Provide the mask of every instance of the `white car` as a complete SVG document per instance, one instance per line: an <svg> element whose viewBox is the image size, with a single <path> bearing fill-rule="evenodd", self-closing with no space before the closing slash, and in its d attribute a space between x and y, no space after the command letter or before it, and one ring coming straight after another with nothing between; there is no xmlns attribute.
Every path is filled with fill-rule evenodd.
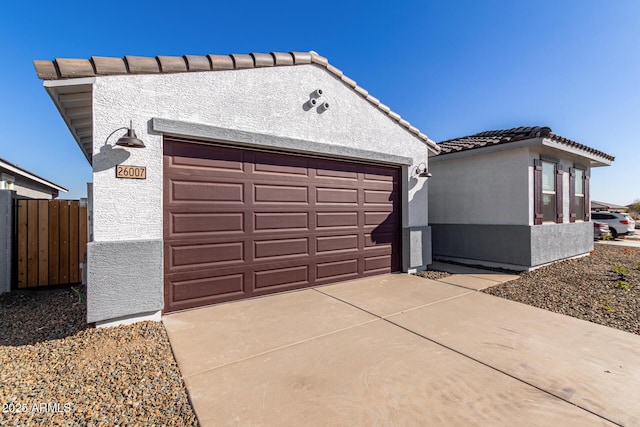
<svg viewBox="0 0 640 427"><path fill-rule="evenodd" d="M633 235L635 232L635 222L629 214L612 212L600 212L602 211L595 212L591 211L591 220L608 224L613 237L616 238L620 235Z"/></svg>

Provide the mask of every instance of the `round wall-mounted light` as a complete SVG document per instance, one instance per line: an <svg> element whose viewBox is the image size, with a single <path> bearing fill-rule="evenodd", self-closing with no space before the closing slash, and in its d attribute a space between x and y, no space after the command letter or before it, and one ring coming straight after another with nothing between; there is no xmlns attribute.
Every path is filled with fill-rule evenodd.
<svg viewBox="0 0 640 427"><path fill-rule="evenodd" d="M427 178L432 177L432 174L428 171L425 163L419 163L421 164L417 165L413 172L413 175L417 177L423 178Z"/></svg>
<svg viewBox="0 0 640 427"><path fill-rule="evenodd" d="M144 148L145 146L144 142L138 138L135 132L132 127L132 122L131 120L129 128L120 128L123 129L127 129L127 133L121 137L117 140L116 145L121 146L133 148Z"/></svg>

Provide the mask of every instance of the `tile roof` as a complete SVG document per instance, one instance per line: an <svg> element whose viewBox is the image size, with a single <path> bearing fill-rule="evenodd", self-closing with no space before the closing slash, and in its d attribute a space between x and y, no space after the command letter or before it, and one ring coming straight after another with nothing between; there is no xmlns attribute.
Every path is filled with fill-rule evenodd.
<svg viewBox="0 0 640 427"><path fill-rule="evenodd" d="M521 127L503 130L498 130L486 131L463 137L446 140L436 144L440 147L442 155L490 146L525 140L539 137L548 138L552 140L587 152L604 158L610 161L614 161L614 156L605 153L561 136L554 134L549 127L536 126L532 127Z"/></svg>
<svg viewBox="0 0 640 427"><path fill-rule="evenodd" d="M411 133L423 141L436 153L440 151L439 147L423 133L374 97L348 77L339 69L330 64L326 58L313 51L308 52L293 52L285 53L281 52L196 56L192 55L144 57L136 56L126 56L119 58L93 56L89 59L75 59L57 58L53 60L33 60L38 77L43 80L57 80L75 78L114 75L176 73L247 69L278 66L286 66L312 64L326 69L365 99Z"/></svg>

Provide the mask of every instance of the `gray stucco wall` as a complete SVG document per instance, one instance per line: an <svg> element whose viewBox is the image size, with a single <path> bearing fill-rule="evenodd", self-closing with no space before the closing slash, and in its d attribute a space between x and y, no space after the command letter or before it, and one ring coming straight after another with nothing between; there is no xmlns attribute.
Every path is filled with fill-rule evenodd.
<svg viewBox="0 0 640 427"><path fill-rule="evenodd" d="M577 223L557 224L547 224L531 227L531 265L535 266L544 264L558 260L588 253L593 249L593 226L591 222L575 222Z"/></svg>
<svg viewBox="0 0 640 427"><path fill-rule="evenodd" d="M88 269L87 308L87 322L94 322L121 317L157 311L163 309L163 288L157 284L162 283L163 275L162 250L163 244L162 240L138 240L134 241L100 242L90 242L87 246Z"/></svg>
<svg viewBox="0 0 640 427"><path fill-rule="evenodd" d="M432 224L433 258L445 257L465 259L472 263L476 261L509 265L525 269L576 256L585 254L593 249L593 232L591 222L568 224L546 224L534 226L512 225L456 224Z"/></svg>
<svg viewBox="0 0 640 427"><path fill-rule="evenodd" d="M430 169L433 175L429 180L429 217L431 223L529 225L528 165L529 157L527 147L513 150L495 152L486 154L469 152L467 156L450 158L446 155L438 156L431 160Z"/></svg>
<svg viewBox="0 0 640 427"><path fill-rule="evenodd" d="M120 294L110 291L111 281L103 277L113 269L124 270L135 267L131 262L120 265L112 260L100 260L97 253L106 244L115 253L118 241L126 248L132 240L162 241L163 235L163 158L162 133L154 123L155 118L182 124L183 130L168 133L188 136L193 132L215 128L219 134L249 135L253 146L269 146L274 140L295 142L300 152L334 155L345 153L351 159L402 164L402 226L407 239L402 246L408 250L402 254L405 268L422 268L431 261L426 180L411 178L411 171L420 163L428 164L428 150L424 143L330 73L313 65L196 73L112 76L96 77L93 89L94 146L93 151L93 225L94 247L90 249L88 287L88 316L91 321L106 320L123 315L120 310L132 314L150 311L163 291L162 274L148 276L145 281L133 281L127 294ZM124 130L107 139L114 130L127 124L132 120L135 131L147 147L143 149L124 149L113 145ZM116 179L114 169L117 164L145 166L148 174L145 180ZM312 92L319 88L323 90L323 99L331 107L323 112L305 106ZM152 265L162 265L162 250L144 255ZM143 306L131 298L132 294L148 295L153 304ZM238 143L230 138L224 141L231 144ZM118 306L118 313L108 306Z"/></svg>
<svg viewBox="0 0 640 427"><path fill-rule="evenodd" d="M9 190L0 190L0 294L11 291L11 277L12 257L13 253L12 248L13 210L13 196L14 192Z"/></svg>

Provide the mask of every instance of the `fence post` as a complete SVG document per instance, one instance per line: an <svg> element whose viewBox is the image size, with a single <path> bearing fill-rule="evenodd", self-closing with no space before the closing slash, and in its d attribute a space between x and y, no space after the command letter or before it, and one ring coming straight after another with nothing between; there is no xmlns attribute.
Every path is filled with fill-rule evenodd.
<svg viewBox="0 0 640 427"><path fill-rule="evenodd" d="M13 247L13 196L15 192L11 190L0 190L0 294L11 291L12 277Z"/></svg>

